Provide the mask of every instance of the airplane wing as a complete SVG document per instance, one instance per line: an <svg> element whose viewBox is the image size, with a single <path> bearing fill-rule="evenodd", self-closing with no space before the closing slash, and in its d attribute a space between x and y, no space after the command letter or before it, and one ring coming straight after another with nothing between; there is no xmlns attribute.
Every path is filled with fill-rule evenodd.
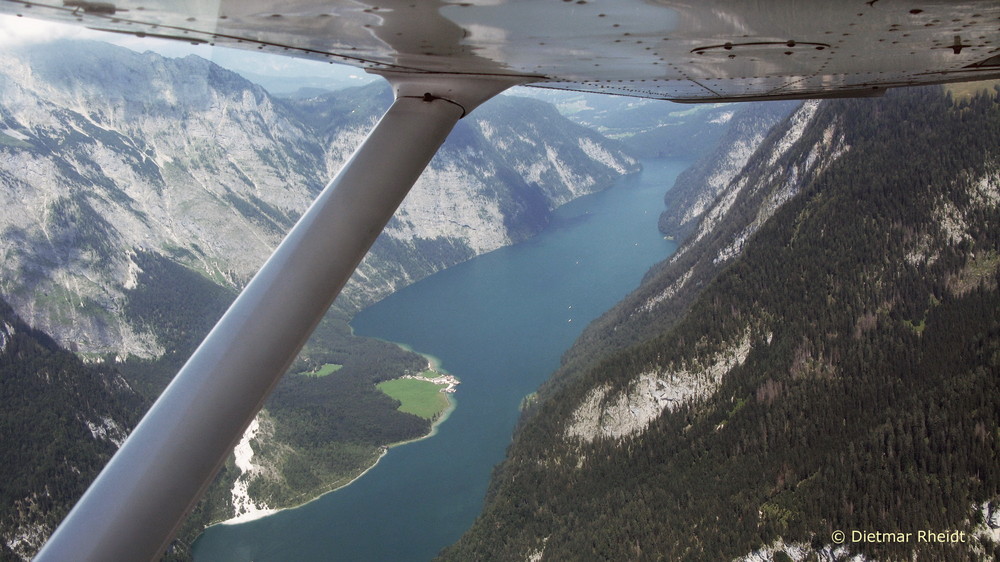
<svg viewBox="0 0 1000 562"><path fill-rule="evenodd" d="M396 101L339 174L318 197L174 379L43 548L36 560L157 560L243 432L452 126L476 105L515 84L694 102L878 95L889 87L1000 78L1000 4L995 0L363 0L113 0L0 0L0 13L70 22L105 31L256 50L353 65L385 76L395 89Z"/></svg>
<svg viewBox="0 0 1000 562"><path fill-rule="evenodd" d="M945 1L907 0L758 0L288 0L281 2L258 0L128 0L106 1L73 0L37 2L2 0L0 11L31 17L76 22L95 29L262 51L357 66L372 71L512 76L536 86L691 102L875 95L890 87L1000 78L1000 4L994 0Z"/></svg>

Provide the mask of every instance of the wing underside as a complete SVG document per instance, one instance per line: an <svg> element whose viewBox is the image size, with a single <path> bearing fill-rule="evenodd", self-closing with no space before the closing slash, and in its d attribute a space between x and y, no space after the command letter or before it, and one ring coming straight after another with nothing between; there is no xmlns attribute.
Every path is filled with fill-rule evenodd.
<svg viewBox="0 0 1000 562"><path fill-rule="evenodd" d="M95 29L262 51L356 66L375 72L434 73L512 76L536 86L682 101L711 101L876 95L888 87L1000 78L1000 4L994 0L946 1L854 0L841 1L647 0L330 0L242 1L146 0L35 2L1 0L0 11L30 17L75 22Z"/></svg>

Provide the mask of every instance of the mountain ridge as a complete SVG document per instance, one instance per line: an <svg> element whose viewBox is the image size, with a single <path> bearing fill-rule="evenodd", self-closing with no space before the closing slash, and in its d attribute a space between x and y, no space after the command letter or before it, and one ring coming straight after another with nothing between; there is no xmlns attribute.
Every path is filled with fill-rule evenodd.
<svg viewBox="0 0 1000 562"><path fill-rule="evenodd" d="M129 323L121 313L124 285L136 268L129 251L155 251L234 289L244 284L325 182L339 169L391 100L385 87L375 85L328 94L312 100L279 100L231 72L195 56L172 60L97 43L60 42L10 54L0 66L3 75L2 146L7 154L0 172L9 198L4 202L28 211L1 217L0 226L13 244L5 251L5 263L21 275L5 275L3 290L21 314L65 343L75 343L83 352L117 351L150 358L164 352L155 335ZM550 209L571 197L604 188L618 175L639 169L637 162L608 141L533 102L502 99L461 123L420 180L338 303L351 311L442 267L523 239L543 226ZM535 136L505 134L489 140L483 136L514 117L551 128ZM86 245L86 251L59 255L50 230ZM461 217L453 224L441 219L441 206ZM64 220L81 217L71 225L47 223L54 212ZM35 300L40 291L53 294L47 301ZM508 148L498 153L491 144L500 142ZM588 154L580 144L601 149Z"/></svg>

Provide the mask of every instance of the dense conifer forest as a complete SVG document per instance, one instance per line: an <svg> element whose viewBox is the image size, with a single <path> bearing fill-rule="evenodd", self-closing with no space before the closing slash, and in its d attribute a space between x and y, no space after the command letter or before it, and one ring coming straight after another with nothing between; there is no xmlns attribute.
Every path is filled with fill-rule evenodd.
<svg viewBox="0 0 1000 562"><path fill-rule="evenodd" d="M335 308L325 317L303 352L264 405L274 434L268 435L268 444L255 452L276 466L281 477L275 480L256 480L251 485L252 496L272 507L296 505L347 481L372 464L386 445L421 437L430 431L430 421L397 410L399 403L375 388L377 383L426 368L425 358L387 342L352 336L347 315ZM127 314L139 324L153 324L165 353L154 362L130 357L121 367L131 384L150 401L155 400L233 300L236 293L156 253L138 252L134 259L142 271L127 301ZM209 524L231 517L230 490L240 471L228 462L192 515L187 519L170 556L185 560L190 542ZM342 367L328 376L318 377L302 374L328 363Z"/></svg>
<svg viewBox="0 0 1000 562"><path fill-rule="evenodd" d="M108 356L93 364L85 364L77 355L58 346L48 335L27 325L0 299L0 443L7 472L0 485L0 516L6 541L22 544L17 553L6 548L0 559L30 557L63 518L235 296L203 276L157 254L139 251L134 258L142 271L127 301L127 314L141 324L154 324L165 353L156 361ZM376 383L426 367L424 358L383 341L352 337L345 314L334 311L318 330L309 347L276 390L266 406L280 447L281 483L256 483L255 492L272 506L304 501L369 467L385 445L422 436L430 430L429 421L397 411L398 403L376 389ZM228 462L185 523L166 560L187 560L191 543L206 525L230 517L230 489L239 472ZM325 378L297 374L324 363L336 363L344 367Z"/></svg>
<svg viewBox="0 0 1000 562"><path fill-rule="evenodd" d="M0 559L13 559L30 554L61 520L95 477L149 404L127 385L113 366L85 364L73 353L60 347L47 335L26 325L4 300L0 300L0 448L3 460L3 475L0 479L0 512L4 537ZM11 551L9 544L17 545L17 551Z"/></svg>
<svg viewBox="0 0 1000 562"><path fill-rule="evenodd" d="M776 544L776 560L792 545L819 552L858 553L876 559L980 560L1000 557L1000 547L977 532L1000 499L1000 183L1000 101L996 91L958 102L936 87L890 93L883 99L824 102L815 122L839 124L849 150L777 211L703 290L680 321L624 349L608 343L601 358L566 378L526 414L503 464L496 470L484 513L463 539L443 554L447 560L507 560L535 555L544 560L730 560ZM567 432L585 398L602 385L609 389L604 405L635 387L638 374L695 372L742 339L750 341L750 353L727 372L713 393L665 411L643 430L620 437L575 438ZM833 541L835 530L888 532L961 531L969 539L965 543ZM807 141L794 150L811 150Z"/></svg>

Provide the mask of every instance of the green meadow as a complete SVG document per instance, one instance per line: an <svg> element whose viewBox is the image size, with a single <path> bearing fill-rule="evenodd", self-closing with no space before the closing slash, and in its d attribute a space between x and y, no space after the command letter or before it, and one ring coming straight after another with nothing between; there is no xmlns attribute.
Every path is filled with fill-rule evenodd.
<svg viewBox="0 0 1000 562"><path fill-rule="evenodd" d="M449 401L446 393L439 392L447 385L436 384L415 379L396 379L380 383L376 386L383 392L401 403L398 409L404 412L413 414L425 419L434 420L449 407ZM431 378L438 375L432 372L424 372L423 376Z"/></svg>
<svg viewBox="0 0 1000 562"><path fill-rule="evenodd" d="M312 371L300 372L299 375L314 377L325 377L341 369L343 365L328 363L323 365L318 370Z"/></svg>

